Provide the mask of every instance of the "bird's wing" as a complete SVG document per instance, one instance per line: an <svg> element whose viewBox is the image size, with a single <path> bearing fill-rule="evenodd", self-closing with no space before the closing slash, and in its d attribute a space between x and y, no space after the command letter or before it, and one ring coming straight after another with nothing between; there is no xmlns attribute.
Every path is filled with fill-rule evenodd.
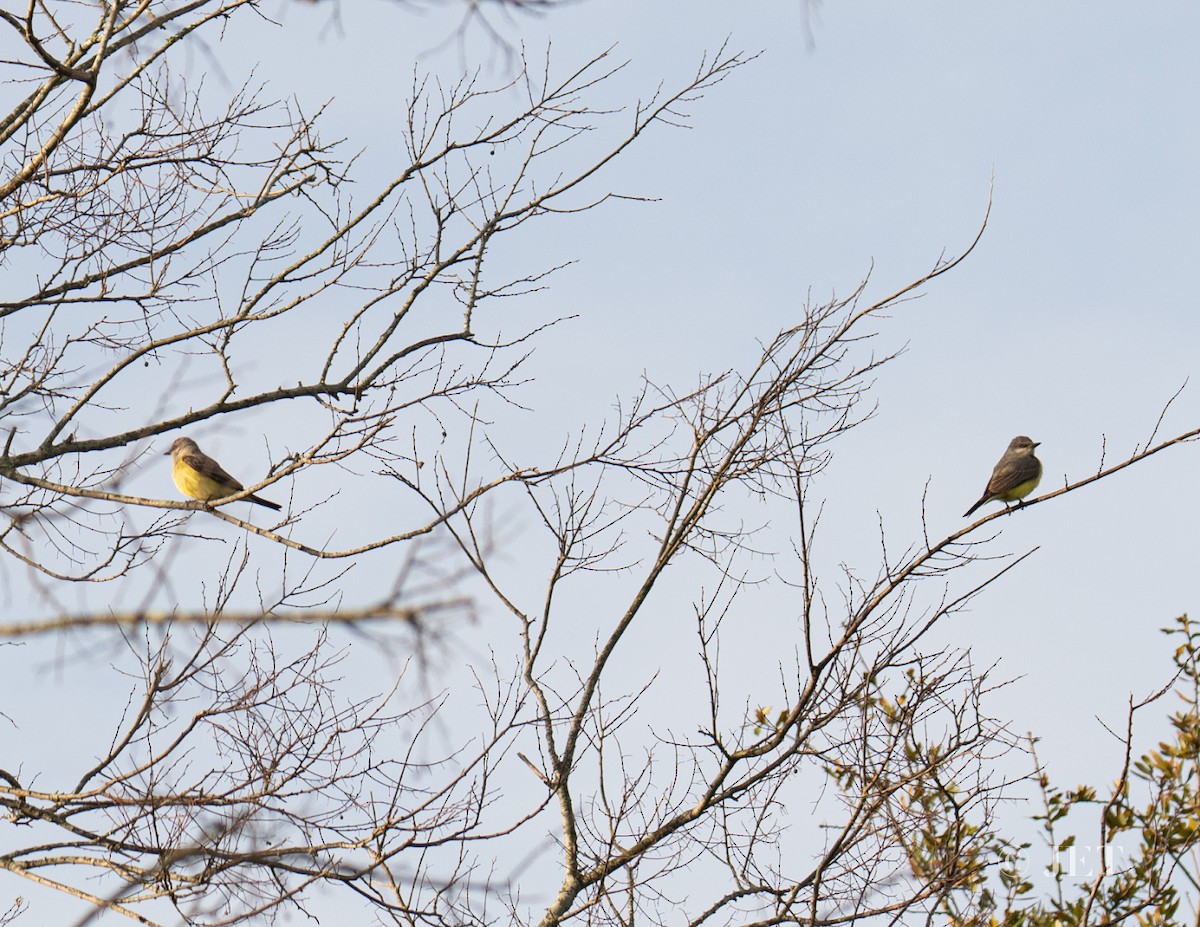
<svg viewBox="0 0 1200 927"><path fill-rule="evenodd" d="M230 486L233 491L241 491L244 487L240 482L225 471L216 461L204 454L185 454L182 459L185 463L200 474L224 485Z"/></svg>
<svg viewBox="0 0 1200 927"><path fill-rule="evenodd" d="M1031 455L1024 455L998 464L994 471L987 488L987 494L997 495L1005 493L1026 482L1037 477L1040 471L1040 466L1035 458Z"/></svg>

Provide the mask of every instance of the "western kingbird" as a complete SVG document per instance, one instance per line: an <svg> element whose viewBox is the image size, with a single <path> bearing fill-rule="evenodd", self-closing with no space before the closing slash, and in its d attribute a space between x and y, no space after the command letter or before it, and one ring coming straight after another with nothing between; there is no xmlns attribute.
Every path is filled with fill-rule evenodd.
<svg viewBox="0 0 1200 927"><path fill-rule="evenodd" d="M208 502L226 498L244 490L243 484L224 470L215 460L203 453L191 438L181 437L174 441L166 455L173 458L172 477L177 488L187 497L201 501ZM281 506L255 495L245 496L246 501L255 503L279 512Z"/></svg>
<svg viewBox="0 0 1200 927"><path fill-rule="evenodd" d="M1010 443L1007 449L995 467L982 497L963 516L967 517L988 501L997 500L1007 503L1019 500L1030 494L1039 484L1042 474L1042 463L1033 455L1038 443L1025 436L1017 436Z"/></svg>

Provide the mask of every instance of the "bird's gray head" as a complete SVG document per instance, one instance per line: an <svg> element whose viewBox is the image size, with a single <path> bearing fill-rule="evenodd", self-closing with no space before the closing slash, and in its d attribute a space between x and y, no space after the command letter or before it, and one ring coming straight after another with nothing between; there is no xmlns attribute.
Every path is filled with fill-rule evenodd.
<svg viewBox="0 0 1200 927"><path fill-rule="evenodd" d="M1027 436L1021 435L1014 438L1010 443L1008 450L1011 452L1032 453L1034 449L1038 446L1040 442L1034 442Z"/></svg>
<svg viewBox="0 0 1200 927"><path fill-rule="evenodd" d="M174 441L167 452L163 456L173 456L179 453L198 452L199 448L192 439L185 437L180 437Z"/></svg>

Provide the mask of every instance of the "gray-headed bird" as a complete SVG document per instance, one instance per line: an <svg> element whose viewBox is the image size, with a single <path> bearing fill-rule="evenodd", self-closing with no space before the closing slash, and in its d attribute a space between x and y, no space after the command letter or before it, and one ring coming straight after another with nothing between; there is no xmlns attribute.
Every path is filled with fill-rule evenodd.
<svg viewBox="0 0 1200 927"><path fill-rule="evenodd" d="M175 440L166 454L173 458L172 478L176 486L185 496L199 501L210 502L230 497L244 490L243 484L224 470L215 460L203 453L191 438L181 437ZM247 501L278 511L282 507L256 495L245 496Z"/></svg>
<svg viewBox="0 0 1200 927"><path fill-rule="evenodd" d="M998 500L1007 503L1017 501L1029 495L1039 484L1043 470L1041 462L1033 455L1038 443L1025 436L1018 436L1013 439L995 467L982 497L963 516L968 517L978 508L989 501Z"/></svg>

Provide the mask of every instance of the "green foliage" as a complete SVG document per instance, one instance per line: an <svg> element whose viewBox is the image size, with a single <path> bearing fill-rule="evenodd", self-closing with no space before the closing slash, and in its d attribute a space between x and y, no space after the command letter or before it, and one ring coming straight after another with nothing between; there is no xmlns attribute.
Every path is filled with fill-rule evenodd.
<svg viewBox="0 0 1200 927"><path fill-rule="evenodd" d="M1134 715L1170 691L1184 706L1170 715L1174 736L1136 757L1130 748L1125 765L1102 802L1097 789L1087 785L1064 791L1054 788L1044 774L1039 777L1046 812L1039 816L1047 846L1053 849L1052 888L1038 897L1031 887L1023 893L1029 899L991 911L987 923L1011 925L1077 925L1127 922L1152 927L1194 923L1197 904L1197 864L1193 855L1200 840L1200 634L1185 615L1164 632L1180 641L1173 654L1177 672L1169 687L1132 709L1128 731L1132 740ZM1086 868L1072 873L1062 865L1063 852L1085 844L1092 849ZM1073 831L1064 837L1057 836L1074 812L1095 809L1090 833Z"/></svg>
<svg viewBox="0 0 1200 927"><path fill-rule="evenodd" d="M1176 673L1166 688L1132 708L1128 728L1130 743L1126 760L1109 790L1086 785L1060 790L1043 771L1033 778L1042 795L1043 813L1034 815L1050 865L1030 864L1030 844L1008 838L989 817L974 821L960 799L969 790L941 773L938 744L907 741L903 760L911 774L894 793L887 814L894 823L893 836L903 847L909 867L907 877L936 900L936 910L949 924L997 927L1064 927L1123 923L1154 927L1196 924L1200 887L1200 632L1184 615L1163 632L1180 641L1174 651ZM1137 756L1131 747L1136 716L1165 697L1174 697L1183 705L1169 716L1173 736ZM887 724L902 717L916 681L910 677L904 691L889 698L875 691L868 699ZM854 777L843 769L830 769L832 777L844 791L855 787ZM1036 762L1035 743L1029 749Z"/></svg>

